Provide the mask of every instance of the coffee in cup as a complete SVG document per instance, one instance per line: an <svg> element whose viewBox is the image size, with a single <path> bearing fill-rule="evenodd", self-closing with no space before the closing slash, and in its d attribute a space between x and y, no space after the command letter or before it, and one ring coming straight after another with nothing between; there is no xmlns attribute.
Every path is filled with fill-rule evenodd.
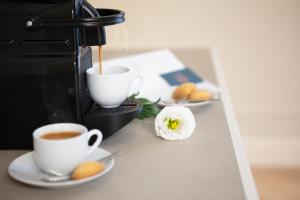
<svg viewBox="0 0 300 200"><path fill-rule="evenodd" d="M60 132L52 132L46 133L40 137L40 138L48 140L59 140L63 139L72 138L80 135L81 134L80 132L72 131L62 131Z"/></svg>
<svg viewBox="0 0 300 200"><path fill-rule="evenodd" d="M33 138L34 150L33 157L36 165L43 171L49 174L53 174L66 175L70 174L74 169L78 165L85 160L85 158L91 154L100 144L102 140L102 133L98 130L92 130L88 131L87 128L79 124L69 123L58 123L44 126L37 129L33 132ZM92 146L89 146L88 143L90 139L94 134L98 137Z"/></svg>

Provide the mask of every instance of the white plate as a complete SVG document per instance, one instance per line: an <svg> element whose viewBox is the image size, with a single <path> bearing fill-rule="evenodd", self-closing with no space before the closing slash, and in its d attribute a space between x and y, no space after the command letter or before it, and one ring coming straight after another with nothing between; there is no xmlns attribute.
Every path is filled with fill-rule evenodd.
<svg viewBox="0 0 300 200"><path fill-rule="evenodd" d="M158 99L159 98L162 100L158 102L158 105L163 106L167 106L180 105L188 107L201 106L211 103L213 101L205 101L192 103L188 102L175 102L173 98L172 98L174 90L178 87L177 86L173 86L173 87L166 88L156 92L157 98ZM196 85L198 90L199 89L206 90L212 93L212 98L215 99L219 99L220 97L220 93L219 88L218 88L212 84L206 81L202 82L204 83L198 84Z"/></svg>
<svg viewBox="0 0 300 200"><path fill-rule="evenodd" d="M79 180L71 180L60 182L46 182L41 179L46 175L42 171L38 169L33 160L33 152L29 152L17 158L12 162L8 168L8 172L11 177L20 182L39 187L50 188L63 188L75 186L88 182L101 177L110 171L114 165L115 160L113 159L107 162L105 170L95 175L85 179ZM111 153L101 148L97 148L89 157L87 157L86 161L94 161L99 159L110 154Z"/></svg>

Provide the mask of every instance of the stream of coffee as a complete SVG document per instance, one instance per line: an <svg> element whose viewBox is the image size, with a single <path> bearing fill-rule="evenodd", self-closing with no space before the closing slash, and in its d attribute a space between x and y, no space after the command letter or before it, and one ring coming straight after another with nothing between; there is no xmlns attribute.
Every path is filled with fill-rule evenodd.
<svg viewBox="0 0 300 200"><path fill-rule="evenodd" d="M100 44L98 49L99 59L99 73L102 74L102 47Z"/></svg>

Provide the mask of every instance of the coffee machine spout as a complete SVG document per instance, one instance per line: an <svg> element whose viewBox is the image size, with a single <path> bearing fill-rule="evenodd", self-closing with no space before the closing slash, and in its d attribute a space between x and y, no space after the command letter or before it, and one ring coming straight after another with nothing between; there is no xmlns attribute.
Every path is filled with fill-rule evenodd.
<svg viewBox="0 0 300 200"><path fill-rule="evenodd" d="M101 46L106 44L106 35L105 28L102 26L100 26L96 28L96 30L92 28L83 28L82 32L81 30L82 37L81 46L93 46L97 45ZM89 2L85 1L83 1L82 6L83 10L90 16L96 18L100 18L102 14L103 13L100 14L97 9L92 6ZM94 33L97 32L97 34ZM97 36L97 37L95 36L96 34Z"/></svg>

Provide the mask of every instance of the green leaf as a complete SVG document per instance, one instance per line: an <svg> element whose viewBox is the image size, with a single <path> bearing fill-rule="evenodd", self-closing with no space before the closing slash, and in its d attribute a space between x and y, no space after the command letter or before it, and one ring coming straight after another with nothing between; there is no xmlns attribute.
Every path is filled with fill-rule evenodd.
<svg viewBox="0 0 300 200"><path fill-rule="evenodd" d="M161 109L160 108L157 104L158 103L160 99L159 99L155 102L151 102L151 101L145 98L137 98L137 95L139 94L134 94L129 97L130 99L139 101L142 105L142 109L141 113L137 116L137 118L142 120L146 118L154 118L159 113Z"/></svg>

